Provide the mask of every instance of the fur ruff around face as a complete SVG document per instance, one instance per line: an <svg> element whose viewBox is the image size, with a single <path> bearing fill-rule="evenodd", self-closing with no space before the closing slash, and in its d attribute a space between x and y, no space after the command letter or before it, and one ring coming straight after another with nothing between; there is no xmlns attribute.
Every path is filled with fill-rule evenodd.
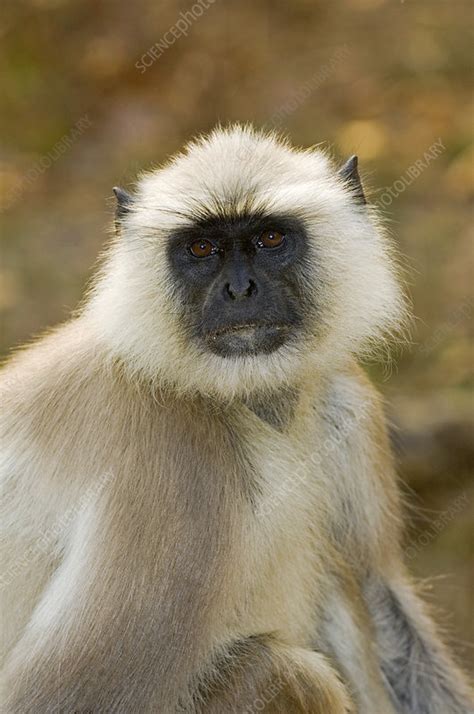
<svg viewBox="0 0 474 714"><path fill-rule="evenodd" d="M405 306L397 278L397 267L386 235L373 209L361 204L353 189L320 148L296 149L274 134L259 133L247 127L235 126L213 131L209 136L197 139L163 167L144 174L138 182L135 196L118 222L118 234L108 250L105 267L93 286L84 316L88 317L112 354L126 363L132 372L161 386L170 383L175 390L204 393L226 399L287 385L304 376L344 362L352 355L367 355L398 333L404 324ZM304 315L305 333L270 354L223 358L190 341L178 318L181 309L176 286L170 274L166 251L172 231L192 225L197 219L255 214L280 214L301 220L309 238L309 255L303 280L312 298L310 314Z"/></svg>

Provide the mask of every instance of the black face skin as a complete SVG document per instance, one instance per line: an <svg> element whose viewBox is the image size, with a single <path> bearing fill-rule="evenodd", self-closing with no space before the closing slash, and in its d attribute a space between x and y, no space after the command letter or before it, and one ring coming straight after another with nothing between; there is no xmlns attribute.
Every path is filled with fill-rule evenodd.
<svg viewBox="0 0 474 714"><path fill-rule="evenodd" d="M252 214L234 217L210 217L173 233L169 240L168 257L172 273L180 291L185 327L191 335L209 350L222 356L242 356L261 353L271 353L296 336L301 328L304 313L308 306L308 290L304 288L308 271L308 241L303 223L296 217Z"/></svg>

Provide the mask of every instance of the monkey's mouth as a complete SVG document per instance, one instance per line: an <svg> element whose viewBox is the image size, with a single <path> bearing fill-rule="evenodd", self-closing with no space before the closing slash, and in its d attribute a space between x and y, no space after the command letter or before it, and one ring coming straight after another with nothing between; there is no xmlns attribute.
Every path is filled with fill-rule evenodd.
<svg viewBox="0 0 474 714"><path fill-rule="evenodd" d="M204 336L205 343L211 351L222 356L244 356L262 353L271 353L283 345L289 335L289 326L284 324L276 324L247 322L238 324L227 325L208 332Z"/></svg>

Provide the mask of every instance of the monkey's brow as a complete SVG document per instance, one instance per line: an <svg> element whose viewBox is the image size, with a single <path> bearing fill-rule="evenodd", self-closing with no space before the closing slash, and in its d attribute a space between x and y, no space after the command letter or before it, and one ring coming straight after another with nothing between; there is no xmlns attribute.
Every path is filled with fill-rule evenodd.
<svg viewBox="0 0 474 714"><path fill-rule="evenodd" d="M187 220L185 221L194 222L197 216L199 215L197 211L183 211L178 209L174 209L162 207L160 210L160 214L166 214L177 218L181 218ZM150 226L145 226L143 223L139 226L142 227L153 228ZM159 228L159 224L153 227L155 229Z"/></svg>
<svg viewBox="0 0 474 714"><path fill-rule="evenodd" d="M184 220L183 225L177 225L174 230L178 230L197 227L206 222L214 221L217 222L225 220L229 221L233 218L237 218L230 213L226 216L218 214L205 207L201 207L195 210L191 209L184 211L177 209L160 208L160 213ZM156 231L160 230L159 224L152 226L140 223L137 227L152 231Z"/></svg>

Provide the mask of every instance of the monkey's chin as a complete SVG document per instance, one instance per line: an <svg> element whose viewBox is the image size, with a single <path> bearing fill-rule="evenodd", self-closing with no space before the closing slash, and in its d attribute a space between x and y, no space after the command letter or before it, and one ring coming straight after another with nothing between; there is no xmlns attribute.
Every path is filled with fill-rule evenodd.
<svg viewBox="0 0 474 714"><path fill-rule="evenodd" d="M266 325L244 324L223 328L206 334L204 338L206 346L212 352L223 357L239 357L254 356L260 354L269 354L277 350L287 341L289 331L286 325Z"/></svg>

